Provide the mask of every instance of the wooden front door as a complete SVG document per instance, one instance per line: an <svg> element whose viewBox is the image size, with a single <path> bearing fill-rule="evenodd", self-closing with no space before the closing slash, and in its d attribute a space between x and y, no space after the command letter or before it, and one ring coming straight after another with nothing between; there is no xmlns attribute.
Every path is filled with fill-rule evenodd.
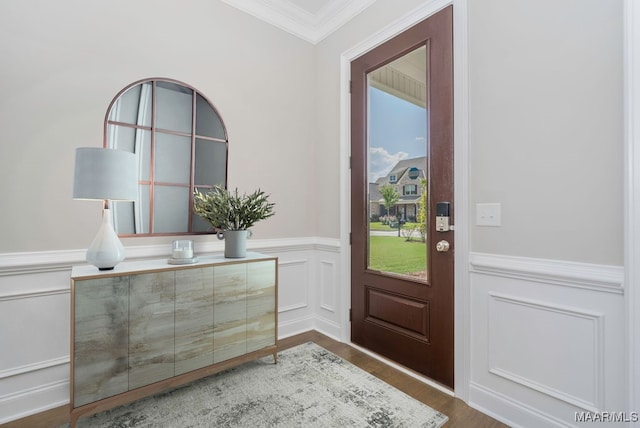
<svg viewBox="0 0 640 428"><path fill-rule="evenodd" d="M351 256L352 342L425 375L446 386L453 387L454 360L453 355L454 264L453 231L442 226L444 214L453 220L453 110L452 9L451 5L351 62L351 181L352 185L351 224L352 241Z"/></svg>

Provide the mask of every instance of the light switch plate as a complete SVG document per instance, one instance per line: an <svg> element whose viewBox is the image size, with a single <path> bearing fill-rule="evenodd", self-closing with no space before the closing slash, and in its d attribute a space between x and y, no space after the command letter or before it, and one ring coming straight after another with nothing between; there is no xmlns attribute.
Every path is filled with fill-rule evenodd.
<svg viewBox="0 0 640 428"><path fill-rule="evenodd" d="M476 206L476 226L490 226L497 227L501 226L501 203L477 203Z"/></svg>

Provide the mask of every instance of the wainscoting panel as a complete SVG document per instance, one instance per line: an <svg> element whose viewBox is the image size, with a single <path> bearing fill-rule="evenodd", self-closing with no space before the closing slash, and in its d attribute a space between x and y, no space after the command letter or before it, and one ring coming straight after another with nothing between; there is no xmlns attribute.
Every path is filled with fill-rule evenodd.
<svg viewBox="0 0 640 428"><path fill-rule="evenodd" d="M324 260L320 260L319 266L320 272L319 279L320 277L320 298L319 302L322 309L329 312L334 313L336 312L336 299L335 301L336 293L336 272L335 263L332 261Z"/></svg>
<svg viewBox="0 0 640 428"><path fill-rule="evenodd" d="M575 411L623 411L625 406L624 292L622 267L510 257L486 254L470 254L470 359L469 404L514 426L556 427L581 426L575 420ZM68 403L69 385L69 278L71 265L83 263L84 251L72 250L55 252L15 254L0 258L0 390L0 424ZM338 241L311 237L279 240L249 240L249 249L279 257L279 337L285 337L314 328L338 339L348 326L349 301L342 301L348 284L341 284L341 249ZM164 256L166 245L127 248L128 253L138 258ZM216 240L199 246L198 252L222 251Z"/></svg>
<svg viewBox="0 0 640 428"><path fill-rule="evenodd" d="M341 292L339 280L340 276L340 253L339 248L335 245L318 245L315 255L317 274L314 302L316 302L314 313L315 315L313 328L329 336L340 340L343 325L348 322L347 315L349 302L344 302L340 301ZM343 284L346 288L350 284Z"/></svg>
<svg viewBox="0 0 640 428"><path fill-rule="evenodd" d="M0 298L0 323L3 327L0 331L0 342L2 349L0 353L0 380L7 377L19 375L43 364L47 366L45 362L54 361L69 355L69 329L70 325L69 306L69 285L66 288L52 291L24 293L20 295L5 295ZM6 393L0 384L0 396Z"/></svg>
<svg viewBox="0 0 640 428"><path fill-rule="evenodd" d="M309 291L307 286L308 282L310 261L307 259L298 259L300 260L282 261L279 264L279 279L282 285L279 291L279 313L283 313L309 308Z"/></svg>
<svg viewBox="0 0 640 428"><path fill-rule="evenodd" d="M489 293L489 325L488 330L489 372L493 374L589 411L596 411L603 407L603 315L599 313L591 313L568 307L560 307L536 300L515 298L499 294ZM555 344L563 344L563 352L557 352L549 347ZM553 368L558 366L563 368L563 377L559 378ZM573 382L565 382L569 378ZM510 320L509 324L503 321Z"/></svg>
<svg viewBox="0 0 640 428"><path fill-rule="evenodd" d="M72 265L84 264L84 250L47 252L0 255L0 326L0 396L0 424L69 403L69 388L70 270ZM340 252L339 241L312 237L277 240L248 240L248 249L279 257L279 328L279 337L286 337L315 328L339 338L341 316L348 309L335 297L339 295L337 280ZM127 247L128 258L166 257L168 244ZM199 242L196 249L199 254L223 251L220 242Z"/></svg>
<svg viewBox="0 0 640 428"><path fill-rule="evenodd" d="M33 273L28 273L22 270L9 274L0 275L0 366L0 423L14 419L68 402L69 386L69 330L70 326L69 299L69 271L54 269L46 271L38 270Z"/></svg>
<svg viewBox="0 0 640 428"><path fill-rule="evenodd" d="M557 427L578 426L575 412L611 412L624 410L625 402L623 268L510 257L472 254L470 283L471 293L471 371L470 404L515 426Z"/></svg>

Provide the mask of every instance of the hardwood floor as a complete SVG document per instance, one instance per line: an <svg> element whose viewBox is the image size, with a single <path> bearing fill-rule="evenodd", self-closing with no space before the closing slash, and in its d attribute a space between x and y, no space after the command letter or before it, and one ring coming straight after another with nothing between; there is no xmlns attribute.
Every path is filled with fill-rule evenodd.
<svg viewBox="0 0 640 428"><path fill-rule="evenodd" d="M305 333L278 341L278 346L280 350L288 349L297 345L311 341L340 356L350 362L418 400L443 413L449 417L449 421L444 426L448 428L462 427L487 428L499 428L508 426L468 406L462 401L436 389L372 357L345 343L341 343L315 331ZM0 425L1 428L52 428L69 421L69 411L68 406L63 406L15 421Z"/></svg>
<svg viewBox="0 0 640 428"><path fill-rule="evenodd" d="M285 349L309 341L314 342L384 381L418 400L448 416L450 420L445 424L445 428L500 428L508 426L470 407L462 401L424 383L370 356L347 344L336 341L316 331L311 331L279 341L278 345L279 349Z"/></svg>

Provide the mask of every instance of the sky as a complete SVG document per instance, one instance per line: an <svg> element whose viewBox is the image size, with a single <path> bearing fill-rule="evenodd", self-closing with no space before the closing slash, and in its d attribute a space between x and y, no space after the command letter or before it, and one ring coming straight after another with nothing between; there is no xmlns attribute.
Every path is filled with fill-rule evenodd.
<svg viewBox="0 0 640 428"><path fill-rule="evenodd" d="M369 182L374 182L380 177L386 175L398 161L405 159L426 156L426 118L425 109L375 88L369 86L369 168L368 172Z"/></svg>

